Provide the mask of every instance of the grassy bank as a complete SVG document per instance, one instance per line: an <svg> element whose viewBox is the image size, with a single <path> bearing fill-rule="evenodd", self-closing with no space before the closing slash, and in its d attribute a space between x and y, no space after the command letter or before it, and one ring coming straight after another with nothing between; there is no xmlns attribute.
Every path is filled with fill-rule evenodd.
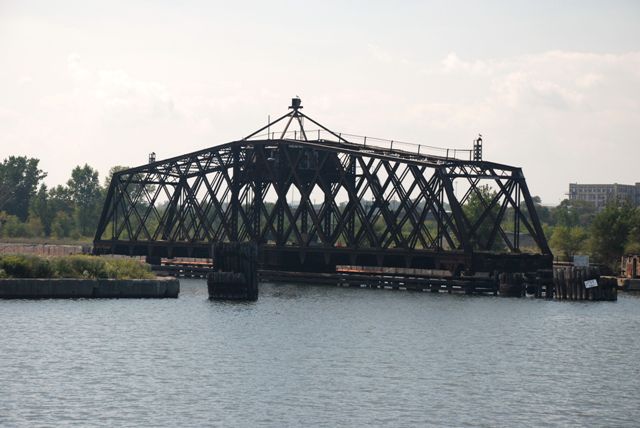
<svg viewBox="0 0 640 428"><path fill-rule="evenodd" d="M55 245L92 245L92 237L82 237L77 239L67 238L56 238L48 237L50 238L40 237L0 237L0 243L17 244L32 244Z"/></svg>
<svg viewBox="0 0 640 428"><path fill-rule="evenodd" d="M151 279L155 277L148 265L132 259L115 259L84 255L76 255L45 258L31 255L15 254L0 255L0 278L75 278L96 279L100 278L123 279Z"/></svg>

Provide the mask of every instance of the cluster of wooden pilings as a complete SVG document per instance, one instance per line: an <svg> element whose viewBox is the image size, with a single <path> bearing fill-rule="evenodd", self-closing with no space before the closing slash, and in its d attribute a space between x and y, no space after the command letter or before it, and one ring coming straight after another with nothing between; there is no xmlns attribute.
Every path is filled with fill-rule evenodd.
<svg viewBox="0 0 640 428"><path fill-rule="evenodd" d="M257 300L258 294L257 251L257 245L252 242L216 242L213 247L214 271L207 275L208 292L211 299L238 300Z"/></svg>
<svg viewBox="0 0 640 428"><path fill-rule="evenodd" d="M562 267L555 267L553 273L554 295L557 300L580 300L603 301L613 301L617 300L617 279L614 277L600 276L599 271L593 267L585 267L566 266Z"/></svg>
<svg viewBox="0 0 640 428"><path fill-rule="evenodd" d="M538 298L552 299L554 294L554 290L552 278L554 273L550 270L539 270L536 272L527 273L515 272L507 272L499 274L498 279L499 295L503 297L522 297L529 295Z"/></svg>

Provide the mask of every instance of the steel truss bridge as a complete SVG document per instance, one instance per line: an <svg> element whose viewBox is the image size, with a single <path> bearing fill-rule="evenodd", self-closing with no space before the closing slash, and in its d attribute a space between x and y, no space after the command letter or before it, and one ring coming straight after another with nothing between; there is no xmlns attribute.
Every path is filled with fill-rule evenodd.
<svg viewBox="0 0 640 428"><path fill-rule="evenodd" d="M167 257L210 257L211 244L220 241L256 241L259 245L259 258L262 268L287 271L334 272L336 265L351 265L446 269L456 272L500 271L527 272L551 268L552 257L521 168L481 160L481 148L477 143L472 151L442 151L434 156L427 146L413 146L397 142L353 137L334 132L302 113L299 99L294 99L288 113L243 139L118 172L113 175L94 240L94 253L101 254L145 255L151 260Z"/></svg>

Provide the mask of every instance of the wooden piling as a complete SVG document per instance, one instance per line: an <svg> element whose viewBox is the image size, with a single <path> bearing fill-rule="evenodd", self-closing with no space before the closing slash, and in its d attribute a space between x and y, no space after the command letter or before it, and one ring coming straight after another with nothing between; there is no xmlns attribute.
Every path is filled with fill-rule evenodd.
<svg viewBox="0 0 640 428"><path fill-rule="evenodd" d="M598 269L591 267L562 266L554 268L553 275L554 297L558 300L578 300L605 301L613 301L617 300L617 280L613 277L600 276ZM587 289L586 282L591 280L596 280L597 286Z"/></svg>

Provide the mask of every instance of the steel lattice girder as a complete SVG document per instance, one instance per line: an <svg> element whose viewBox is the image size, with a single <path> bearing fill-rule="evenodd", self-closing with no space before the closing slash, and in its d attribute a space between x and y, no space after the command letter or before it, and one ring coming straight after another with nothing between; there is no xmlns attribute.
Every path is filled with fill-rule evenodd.
<svg viewBox="0 0 640 428"><path fill-rule="evenodd" d="M461 266L470 270L493 268L497 252L515 268L518 260L525 260L534 268L547 267L552 257L521 170L515 167L488 162L435 158L413 153L352 144L346 141L302 140L280 139L242 140L119 172L113 176L95 238L94 247L98 253L115 253L170 257L179 256L209 257L210 242L254 240L260 244L263 265L273 268L308 270L329 270L338 263L353 264L401 265L411 267ZM535 254L521 254L521 229L531 240ZM479 209L472 218L465 207L472 199ZM481 188L489 182L496 191L487 195ZM464 194L458 198L456 185L464 182Z"/></svg>

